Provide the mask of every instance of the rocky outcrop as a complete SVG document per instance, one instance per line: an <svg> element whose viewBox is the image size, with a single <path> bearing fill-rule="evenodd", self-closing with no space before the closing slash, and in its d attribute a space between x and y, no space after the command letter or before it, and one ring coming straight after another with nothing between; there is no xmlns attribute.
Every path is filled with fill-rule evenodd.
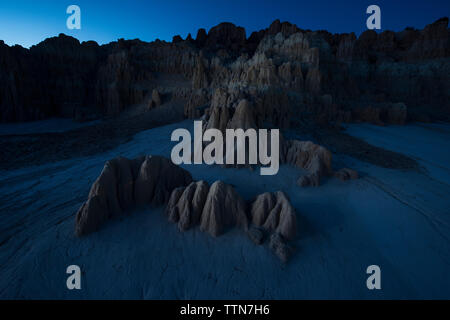
<svg viewBox="0 0 450 320"><path fill-rule="evenodd" d="M280 191L273 193L265 193L257 196L247 211L247 207L244 201L232 186L226 184L221 181L217 181L210 186L204 181L193 182L186 187L174 188L166 209L166 214L170 222L177 223L179 231L184 231L198 225L202 231L206 232L215 237L219 236L231 227L237 227L245 231L253 242L259 245L264 242L265 234L271 234L269 246L282 261L286 262L293 250L288 245L289 240L294 240L297 232L297 223L295 210L286 195Z"/></svg>
<svg viewBox="0 0 450 320"><path fill-rule="evenodd" d="M307 170L309 174L301 176L296 183L302 187L307 186L319 186L322 177L329 176L332 172L331 162L332 158L331 152L322 146L312 143L314 142L309 141L287 140L284 146L285 154L284 158L286 163Z"/></svg>
<svg viewBox="0 0 450 320"><path fill-rule="evenodd" d="M158 90L157 89L153 89L151 99L149 102L148 107L148 109L152 109L158 107L162 104L162 101L161 96Z"/></svg>
<svg viewBox="0 0 450 320"><path fill-rule="evenodd" d="M178 227L181 232L189 229L194 226L199 224L209 191L209 185L204 181L199 181L197 182L193 182L186 187L182 187L175 189L172 193L166 209L166 213L170 221L174 223L178 223Z"/></svg>
<svg viewBox="0 0 450 320"><path fill-rule="evenodd" d="M202 55L199 55L197 58L192 80L192 88L195 89L207 88L208 86L208 78L206 73L206 69L204 63L204 59Z"/></svg>
<svg viewBox="0 0 450 320"><path fill-rule="evenodd" d="M286 242L280 234L276 233L275 233L270 236L270 238L269 247L280 260L286 263L291 255L292 253L292 249Z"/></svg>
<svg viewBox="0 0 450 320"><path fill-rule="evenodd" d="M390 106L387 111L387 117L388 123L393 124L398 124L402 125L406 123L407 117L407 108L405 104L403 103L395 103Z"/></svg>
<svg viewBox="0 0 450 320"><path fill-rule="evenodd" d="M10 47L0 40L0 122L26 121L43 119L57 115L81 119L85 117L94 116L96 112L94 94L99 60L105 57L101 48L93 41L81 43L72 37L61 34L57 37L49 38L29 49L25 49L19 46Z"/></svg>
<svg viewBox="0 0 450 320"><path fill-rule="evenodd" d="M145 157L140 157L132 160L121 157L107 161L100 175L93 184L89 193L87 201L82 205L76 215L75 233L80 236L96 231L107 220L120 215L132 209L136 204L140 205L149 204L157 206L167 202L171 193L175 188L189 184L193 180L188 172L181 168L175 165L168 159L158 156L149 156Z"/></svg>
<svg viewBox="0 0 450 320"><path fill-rule="evenodd" d="M234 129L241 129L246 130L250 128L258 129L255 121L254 110L250 105L248 100L242 99L238 104L231 119L227 124L227 128Z"/></svg>
<svg viewBox="0 0 450 320"><path fill-rule="evenodd" d="M221 181L217 181L210 186L204 181L193 182L185 188L178 188L173 191L167 206L166 211L169 221L177 223L180 231L184 231L196 225L200 225L200 229L215 237L221 235L227 228L236 226L246 230L248 225L245 203L232 186L226 184Z"/></svg>
<svg viewBox="0 0 450 320"><path fill-rule="evenodd" d="M102 108L104 113L108 115L116 115L130 106L142 102L144 98L144 92L139 85L139 81L143 78L149 77L143 70L139 70L134 59L134 55L130 54L127 50L120 50L118 49L108 56L106 64L99 68L96 92L97 104Z"/></svg>
<svg viewBox="0 0 450 320"><path fill-rule="evenodd" d="M293 251L288 242L296 237L297 231L297 219L295 210L286 196L282 191L272 193L268 192L258 195L251 205L250 214L252 225L248 232L249 238L257 244L263 243L265 234L269 234L269 247L280 260L287 262Z"/></svg>
<svg viewBox="0 0 450 320"><path fill-rule="evenodd" d="M186 118L190 119L194 119L199 118L204 115L206 109L209 107L210 97L207 90L203 89L196 90L189 96L188 101L185 105L184 110L184 114Z"/></svg>
<svg viewBox="0 0 450 320"><path fill-rule="evenodd" d="M270 233L277 233L287 240L291 240L295 238L297 230L296 214L286 195L283 192L279 191L274 193L267 192L258 196L251 206L251 222L255 225Z"/></svg>
<svg viewBox="0 0 450 320"><path fill-rule="evenodd" d="M248 226L248 222L245 209L245 203L236 191L231 186L217 180L211 187L208 194L202 214L200 225L200 230L207 232L213 236L217 236L223 233L225 229L233 226L237 226L246 230Z"/></svg>
<svg viewBox="0 0 450 320"><path fill-rule="evenodd" d="M352 110L352 115L351 119L354 121L358 121L367 122L379 125L390 124L394 124L401 125L405 124L408 118L408 110L406 104L399 102L401 103L382 103L375 107L373 106L369 106L361 108L356 108Z"/></svg>
<svg viewBox="0 0 450 320"><path fill-rule="evenodd" d="M385 31L378 34L372 30L365 31L358 37L354 34L334 34L324 31L303 30L292 24L276 20L266 29L254 32L247 39L244 28L228 23L222 23L208 30L200 29L195 40L188 36L185 40L176 35L171 43L159 40L149 43L138 40L120 40L101 46L93 42L82 42L64 35L48 39L28 50L18 46L10 47L0 41L0 122L35 120L53 116L66 116L82 120L98 115L116 115L134 105L144 103L153 108L157 103L145 101L156 83L172 87L160 79L174 74L185 80L193 91L205 88L212 115L214 107L213 92L222 87L229 95L229 102L215 106L235 109L240 100L247 99L255 108L254 113L257 124L267 121L280 128L289 127L289 120L295 115L307 117L324 124L349 120L348 114L352 111L353 121L368 121L381 124L401 124L407 119L405 108L394 103L401 100L408 109L408 115L414 115L411 119L424 118L449 120L450 46L450 35L447 18L442 18L420 30L409 28L399 32ZM190 109L188 116L205 115L207 107L199 112ZM332 104L323 104L320 98L325 95L332 97ZM388 104L389 108L377 105L378 101Z"/></svg>
<svg viewBox="0 0 450 320"><path fill-rule="evenodd" d="M242 129L255 128L255 129L263 127L269 123L278 128L288 128L290 124L290 112L291 110L289 98L285 92L271 89L255 92L248 90L234 90L221 87L215 89L211 99L210 107L205 110L204 114L206 123L205 129L215 128L224 132L225 128Z"/></svg>
<svg viewBox="0 0 450 320"><path fill-rule="evenodd" d="M235 26L234 24L225 22L218 25L212 28L208 33L205 42L205 46L209 49L215 51L220 49L224 49L229 50L233 52L239 52L245 46L246 42L246 34L244 28Z"/></svg>
<svg viewBox="0 0 450 320"><path fill-rule="evenodd" d="M100 175L93 184L86 201L77 212L75 222L75 232L77 236L83 236L96 231L109 219L128 213L138 205L149 205L158 206L167 202L165 213L170 221L177 224L180 231L185 231L198 225L202 231L206 232L215 237L219 236L231 227L237 227L248 233L249 237L257 244L262 244L266 233L272 234L269 246L280 259L286 262L291 251L286 241L295 239L297 230L296 215L295 211L286 195L280 191L273 193L265 193L258 196L248 209L246 203L231 185L226 184L221 181L216 181L210 187L206 181L193 182L190 174L167 159L159 156L144 156L134 159L120 157L107 161Z"/></svg>

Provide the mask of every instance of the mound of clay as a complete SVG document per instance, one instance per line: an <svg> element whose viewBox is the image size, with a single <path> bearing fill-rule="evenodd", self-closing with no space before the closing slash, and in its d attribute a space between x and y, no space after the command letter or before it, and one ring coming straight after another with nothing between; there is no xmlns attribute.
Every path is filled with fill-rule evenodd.
<svg viewBox="0 0 450 320"><path fill-rule="evenodd" d="M227 228L237 226L246 231L249 237L257 245L263 244L266 233L272 234L269 246L282 261L287 261L291 251L286 242L295 238L297 229L296 214L286 195L280 191L272 193L268 192L258 196L251 206L249 216L253 225L250 225L246 210L246 206L244 201L233 187L220 181L216 181L210 188L205 181L191 182L187 187L174 188L165 211L170 222L177 223L180 231L184 231L198 224L201 230L215 237L221 235Z"/></svg>
<svg viewBox="0 0 450 320"><path fill-rule="evenodd" d="M322 177L330 175L332 172L331 162L332 158L331 152L322 146L312 143L314 142L308 141L289 140L285 142L285 162L300 168L306 169L309 173L308 175L300 177L297 183L301 186L319 186Z"/></svg>
<svg viewBox="0 0 450 320"><path fill-rule="evenodd" d="M251 215L252 223L270 233L276 232L283 236L286 239L291 240L296 237L297 226L295 209L293 208L285 194L280 191L273 193L267 192L258 196L251 206Z"/></svg>
<svg viewBox="0 0 450 320"><path fill-rule="evenodd" d="M193 182L185 188L178 188L173 191L166 209L166 213L171 222L178 223L178 227L180 231L186 230L195 225L200 224L200 229L214 236L222 234L226 228L234 226L240 227L246 229L248 224L247 216L245 210L245 202L235 190L232 186L226 184L221 181L217 181L210 186L204 181L197 182Z"/></svg>
<svg viewBox="0 0 450 320"><path fill-rule="evenodd" d="M255 244L260 245L264 242L264 230L261 229L261 228L253 226L251 226L248 231L248 235L249 237Z"/></svg>
<svg viewBox="0 0 450 320"><path fill-rule="evenodd" d="M180 186L185 186L191 182L192 178L187 171L175 165L168 159L158 156L147 156L131 160L126 158L120 157L107 161L100 175L93 184L89 193L87 201L83 204L77 213L76 218L75 232L79 236L96 231L105 221L121 214L125 211L130 210L136 204L145 204L160 205L167 202L173 189Z"/></svg>
<svg viewBox="0 0 450 320"><path fill-rule="evenodd" d="M178 188L173 191L166 209L166 212L171 222L178 223L178 227L181 232L187 230L195 225L199 224L202 213L209 191L209 186L207 182L203 181L198 181L190 183L186 188L182 187Z"/></svg>
<svg viewBox="0 0 450 320"><path fill-rule="evenodd" d="M212 185L209 191L202 213L200 227L201 230L207 232L213 236L217 236L223 233L226 228L233 226L237 226L246 230L248 226L248 221L245 210L245 202L235 190L233 187L220 181L216 181Z"/></svg>
<svg viewBox="0 0 450 320"><path fill-rule="evenodd" d="M139 172L134 185L135 187L134 191L136 204L140 205L147 204L160 205L167 202L173 190L177 187L188 185L193 180L189 172L174 164L169 160L160 156L147 156L140 167Z"/></svg>

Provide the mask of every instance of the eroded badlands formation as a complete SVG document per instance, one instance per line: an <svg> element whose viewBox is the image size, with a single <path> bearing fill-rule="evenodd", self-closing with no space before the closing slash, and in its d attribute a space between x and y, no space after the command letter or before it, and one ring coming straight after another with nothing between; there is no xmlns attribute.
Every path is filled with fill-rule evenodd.
<svg viewBox="0 0 450 320"><path fill-rule="evenodd" d="M255 124L260 126L267 123L280 128L287 127L296 115L324 124L354 121L401 124L408 120L449 119L449 67L450 47L448 18L442 18L420 30L409 28L399 32L385 31L378 34L374 31L365 31L358 37L354 34L332 34L326 31L303 30L288 22L274 21L268 28L253 33L247 38L245 30L230 23L221 23L208 31L200 28L195 39L190 35L185 39L175 35L172 42L156 41L148 43L138 40L121 40L100 46L92 41L82 42L64 35L47 39L28 50L18 46L9 47L0 41L0 122L33 120L56 116L63 116L86 119L94 115L116 115L134 105L143 104L153 108L165 100L182 99L186 106L186 117L198 118L207 112L211 115L219 113L216 108L234 109L243 98L251 102L255 117ZM214 93L219 88L224 89L219 96Z"/></svg>
<svg viewBox="0 0 450 320"><path fill-rule="evenodd" d="M160 156L148 156L130 160L126 158L120 157L106 162L100 175L93 184L89 193L87 201L83 204L76 215L76 226L75 231L78 236L88 234L95 231L108 220L119 215L129 212L138 205L142 205L151 204L156 206L164 204L168 201L173 189L189 184L192 180L191 175L185 170L175 165L169 160Z"/></svg>
<svg viewBox="0 0 450 320"><path fill-rule="evenodd" d="M265 236L270 236L269 246L282 261L286 262L293 251L286 241L294 239L297 231L296 214L287 197L283 192L265 193L258 196L250 205L236 192L232 186L219 181L214 182L211 186L206 181L192 181L191 175L185 170L175 165L168 159L158 156L148 156L130 160L122 157L107 161L100 175L92 186L87 200L81 207L76 215L75 232L79 237L96 231L107 221L121 215L131 213L134 208L144 205L150 205L155 206L166 205L166 214L170 222L176 223L180 231L185 231L196 226L215 237L219 236L230 228L237 227L248 233L249 237L257 244L263 244Z"/></svg>
<svg viewBox="0 0 450 320"><path fill-rule="evenodd" d="M420 30L409 28L399 32L385 31L378 34L374 31L365 31L358 37L353 34L332 34L326 31L303 30L292 24L276 20L267 28L246 36L245 30L230 23L222 23L208 31L200 28L195 39L189 34L185 40L176 35L172 42L156 41L149 43L138 40L121 40L100 46L92 41L82 43L63 34L46 40L27 50L19 46L9 47L0 40L0 122L28 121L60 116L83 120L101 117L115 117L132 108L145 112L155 108L163 108L169 103L182 103L185 118L204 120L204 130L214 128L223 132L227 129L287 129L301 123L318 127L340 128L342 122L364 121L379 124L402 124L410 120L450 120L450 34L447 18L442 18ZM118 157L107 162L101 174L92 186L88 198L76 215L76 234L81 236L95 231L109 219L131 211L135 206L167 204L167 217L183 231L196 226L213 236L218 236L231 227L238 227L246 231L252 240L260 245L268 237L270 247L280 259L286 261L292 251L287 242L296 235L296 212L283 192L264 193L249 204L230 186L218 180L210 186L205 181L193 181L189 173L163 157L149 156L131 160ZM333 172L331 152L324 147L309 141L287 140L280 140L280 162L306 170L307 174L299 175L298 186L319 186L322 178L331 175L343 180L356 179L359 173L347 168Z"/></svg>

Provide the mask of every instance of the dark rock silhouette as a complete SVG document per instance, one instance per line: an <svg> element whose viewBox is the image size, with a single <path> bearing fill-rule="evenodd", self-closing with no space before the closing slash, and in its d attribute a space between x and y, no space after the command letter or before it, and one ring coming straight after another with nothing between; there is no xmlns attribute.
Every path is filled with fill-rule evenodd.
<svg viewBox="0 0 450 320"><path fill-rule="evenodd" d="M287 197L283 192L279 191L278 192L272 193L267 192L258 196L251 206L251 215L252 223L270 233L276 232L281 235L286 239L291 240L295 238L297 230L296 214Z"/></svg>
<svg viewBox="0 0 450 320"><path fill-rule="evenodd" d="M196 89L204 89L213 113L212 91L223 86L231 97L228 106L245 98L255 106L255 115L258 125L263 120L279 127L288 127L292 115L313 113L320 116L320 122L363 121L400 124L409 119L449 120L450 47L448 18L442 18L420 30L409 28L399 32L385 31L379 34L368 29L358 37L353 34L334 34L324 31L302 30L293 24L276 20L266 29L254 32L247 39L244 28L223 22L209 30L199 29L196 39L175 36L172 42L156 41L148 43L137 40L121 40L100 46L92 41L82 43L66 35L50 38L26 50L19 46L9 47L0 41L0 122L36 120L54 116L63 116L83 120L100 115L115 115L135 104L148 103L147 98L160 74L179 75L192 82L193 91L182 94L187 104ZM203 116L203 112L187 112L189 117ZM322 98L325 95L331 97L325 104ZM178 89L168 89L176 97ZM400 107L400 101L408 108Z"/></svg>

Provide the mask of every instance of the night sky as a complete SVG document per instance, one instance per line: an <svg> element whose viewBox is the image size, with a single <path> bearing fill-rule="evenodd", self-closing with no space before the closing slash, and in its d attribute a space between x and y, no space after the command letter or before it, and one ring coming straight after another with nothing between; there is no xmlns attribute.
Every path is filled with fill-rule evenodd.
<svg viewBox="0 0 450 320"><path fill-rule="evenodd" d="M118 38L133 39L138 38L145 41L152 41L156 39L171 41L173 36L178 34L185 38L189 32L195 38L198 29L203 27L207 30L221 22L231 22L244 27L248 36L254 31L268 27L273 20L278 19L295 23L301 28L314 30L325 29L333 33L352 32L359 34L366 29L366 8L373 3L381 7L381 30L402 30L407 26L420 28L444 16L450 16L450 0L413 1L395 0L386 1L382 0L370 1L326 0L292 1L282 0L274 1L252 0L219 0L201 1L197 0L153 1L93 1L77 0L73 2L53 1L0 0L0 39L10 45L19 44L26 47L36 44L48 37L63 33L73 36L82 41L94 40L101 44L117 40ZM68 30L66 26L67 17L66 8L72 4L77 4L81 9L81 30Z"/></svg>

